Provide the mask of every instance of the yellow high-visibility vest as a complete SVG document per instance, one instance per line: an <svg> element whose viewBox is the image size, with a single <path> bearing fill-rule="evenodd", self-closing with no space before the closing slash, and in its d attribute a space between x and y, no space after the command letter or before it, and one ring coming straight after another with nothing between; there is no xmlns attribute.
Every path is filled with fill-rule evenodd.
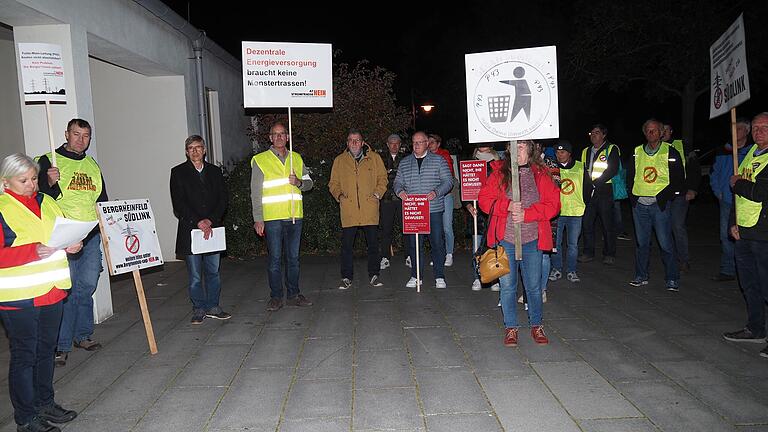
<svg viewBox="0 0 768 432"><path fill-rule="evenodd" d="M599 151L593 163L592 163L590 176L593 181L600 177L604 171L608 168L608 159L610 154L613 150L613 148L618 148L613 144L608 143L603 149ZM590 163L589 158L591 154L591 146L582 150L582 161L585 167ZM612 183L612 179L610 179L605 183Z"/></svg>
<svg viewBox="0 0 768 432"><path fill-rule="evenodd" d="M661 191L670 184L669 161L670 163L669 154L670 144L661 141L659 150L652 157L645 152L643 145L637 146L634 151L635 172L632 193L637 196L655 197Z"/></svg>
<svg viewBox="0 0 768 432"><path fill-rule="evenodd" d="M740 196L735 193L736 217L737 225L748 228L756 225L762 210L762 203L756 202ZM768 152L765 152L758 156L754 157L754 152L759 147L755 144L750 149L743 161L739 166L739 174L751 182L755 182L755 178L768 164Z"/></svg>
<svg viewBox="0 0 768 432"><path fill-rule="evenodd" d="M302 194L298 188L290 184L288 178L291 173L290 164L290 150L284 164L272 150L267 150L252 157L251 166L258 165L264 175L264 181L262 185L262 207L264 221L279 220L295 218L303 218ZM296 176L300 178L303 176L303 161L300 154L293 152L293 168Z"/></svg>
<svg viewBox="0 0 768 432"><path fill-rule="evenodd" d="M683 141L681 140L673 140L671 144L671 146L677 150L680 155L682 159L682 163L685 173L686 161L687 157L685 153L684 152L684 148Z"/></svg>
<svg viewBox="0 0 768 432"><path fill-rule="evenodd" d="M59 183L62 195L56 200L67 218L82 221L92 221L97 220L96 208L95 204L102 191L102 173L96 161L90 156L86 156L81 160L71 159L57 153L57 163L60 173ZM52 161L52 155L48 152L47 157Z"/></svg>
<svg viewBox="0 0 768 432"><path fill-rule="evenodd" d="M59 250L47 258L14 267L0 268L0 302L14 301L32 299L47 293L54 287L61 289L69 289L71 285L69 267L65 251ZM43 199L41 205L41 217L39 218L23 204L8 194L1 194L0 199L0 211L6 224L16 235L11 247L35 243L46 243L50 238L56 217L63 216L62 211L53 199L43 194Z"/></svg>
<svg viewBox="0 0 768 432"><path fill-rule="evenodd" d="M561 179L561 193L560 195L561 207L560 216L583 216L586 207L583 197L583 187L584 165L581 161L575 161L573 167L566 169L561 166L559 171Z"/></svg>

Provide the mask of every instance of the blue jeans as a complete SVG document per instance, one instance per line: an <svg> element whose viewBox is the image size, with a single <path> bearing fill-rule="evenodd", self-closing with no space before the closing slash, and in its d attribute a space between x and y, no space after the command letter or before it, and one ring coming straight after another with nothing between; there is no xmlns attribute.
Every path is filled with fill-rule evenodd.
<svg viewBox="0 0 768 432"><path fill-rule="evenodd" d="M765 303L768 299L768 253L768 242L742 239L735 242L735 256L736 268L738 272L739 282L745 298L748 315L747 327L756 337L762 337L766 335L766 320Z"/></svg>
<svg viewBox="0 0 768 432"><path fill-rule="evenodd" d="M221 285L219 272L220 262L220 253L216 252L212 253L187 255L185 259L188 271L189 283L188 289L193 308L197 311L207 312L215 307L219 306L219 301Z"/></svg>
<svg viewBox="0 0 768 432"><path fill-rule="evenodd" d="M625 230L623 220L621 205L622 200L614 200L613 209L613 214L614 226L616 234L620 234L625 233Z"/></svg>
<svg viewBox="0 0 768 432"><path fill-rule="evenodd" d="M733 276L736 274L734 248L735 246L734 241L729 234L729 215L732 209L733 203L729 203L719 199L719 206L720 210L719 215L719 233L721 246L720 269L720 273Z"/></svg>
<svg viewBox="0 0 768 432"><path fill-rule="evenodd" d="M686 224L686 220L689 203L686 199L684 192L674 198L669 204L671 208L671 212L674 255L678 263L689 263L689 258L688 237Z"/></svg>
<svg viewBox="0 0 768 432"><path fill-rule="evenodd" d="M510 258L510 273L500 278L500 298L504 319L505 328L513 328L518 327L517 312L517 299L518 271L522 272L524 288L527 296L529 322L531 326L541 325L543 312L541 287L540 283L542 260L542 253L538 248L538 239L522 245L522 261L514 261L514 244L504 241L500 242Z"/></svg>
<svg viewBox="0 0 768 432"><path fill-rule="evenodd" d="M633 209L637 245L636 256L635 277L644 280L649 280L648 270L651 238L652 231L656 231L656 236L661 249L662 260L665 270L665 281L679 281L679 274L677 264L674 258L672 239L671 209L668 207L662 212L657 204L645 205L638 203Z"/></svg>
<svg viewBox="0 0 768 432"><path fill-rule="evenodd" d="M62 302L40 307L31 307L18 310L4 310L0 312L10 342L9 389L11 401L14 408L14 419L17 424L27 424L36 414L38 408L49 406L54 402L53 378L54 374L54 356L58 334L58 330L62 315Z"/></svg>
<svg viewBox="0 0 768 432"><path fill-rule="evenodd" d="M551 254L546 252L542 252L542 263L541 270L540 287L541 291L545 291L547 288L548 278L551 267Z"/></svg>
<svg viewBox="0 0 768 432"><path fill-rule="evenodd" d="M286 263L285 276L287 291L287 298L292 299L300 293L298 285L300 268L299 263L299 254L302 226L302 219L296 219L294 224L291 219L269 221L265 221L265 234L268 250L268 275L271 298L283 299L283 279L282 262L284 257Z"/></svg>
<svg viewBox="0 0 768 432"><path fill-rule="evenodd" d="M102 269L102 259L100 233L91 233L83 242L83 246L80 252L68 255L70 274L72 285L64 302L61 324L59 331L57 351L71 352L73 341L79 342L90 338L94 331L93 300L92 296L97 287L100 273Z"/></svg>
<svg viewBox="0 0 768 432"><path fill-rule="evenodd" d="M454 250L455 237L453 232L454 196L450 193L444 196L444 205L445 207L442 216L443 229L445 237L445 248L446 254L453 254Z"/></svg>
<svg viewBox="0 0 768 432"><path fill-rule="evenodd" d="M429 236L431 249L431 258L433 262L433 270L435 278L444 278L445 248L443 234L443 224L442 213L430 213L430 232ZM411 258L411 277L416 277L417 270L416 267L416 244L415 235L407 235L409 244L409 251ZM424 273L424 240L425 235L419 235L419 272L422 278Z"/></svg>
<svg viewBox="0 0 768 432"><path fill-rule="evenodd" d="M552 266L559 271L576 272L578 249L578 241L582 225L580 216L559 216L558 221L555 246L558 252L552 255ZM562 248L563 234L564 229L567 233L567 243L566 260L567 268L563 269L563 250Z"/></svg>

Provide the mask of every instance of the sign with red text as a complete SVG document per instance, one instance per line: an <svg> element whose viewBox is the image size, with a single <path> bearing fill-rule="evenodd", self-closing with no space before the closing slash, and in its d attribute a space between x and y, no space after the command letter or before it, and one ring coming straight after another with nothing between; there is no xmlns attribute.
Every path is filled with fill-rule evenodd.
<svg viewBox="0 0 768 432"><path fill-rule="evenodd" d="M711 91L710 104L710 119L725 113L750 98L750 90L746 54L744 24L743 15L740 15L737 19L726 31L710 48Z"/></svg>
<svg viewBox="0 0 768 432"><path fill-rule="evenodd" d="M467 161L460 161L461 196L461 201L473 201L478 199L479 192L487 177L487 165L485 161L479 160L469 160Z"/></svg>
<svg viewBox="0 0 768 432"><path fill-rule="evenodd" d="M63 60L60 45L41 43L18 43L19 63L22 77L24 97L24 102L66 102L66 97Z"/></svg>
<svg viewBox="0 0 768 432"><path fill-rule="evenodd" d="M407 199L402 201L402 210L403 234L430 234L430 205L426 195L409 195Z"/></svg>
<svg viewBox="0 0 768 432"><path fill-rule="evenodd" d="M275 42L243 42L242 44L242 60L244 103L244 108L295 107L333 107L332 66L332 44L291 43Z"/></svg>
<svg viewBox="0 0 768 432"><path fill-rule="evenodd" d="M101 202L97 203L97 213L110 274L115 275L164 264L156 231L152 209L148 199L131 200Z"/></svg>
<svg viewBox="0 0 768 432"><path fill-rule="evenodd" d="M468 130L470 143L500 141L555 138L559 135L557 65L555 45L540 47L469 54L465 55Z"/></svg>

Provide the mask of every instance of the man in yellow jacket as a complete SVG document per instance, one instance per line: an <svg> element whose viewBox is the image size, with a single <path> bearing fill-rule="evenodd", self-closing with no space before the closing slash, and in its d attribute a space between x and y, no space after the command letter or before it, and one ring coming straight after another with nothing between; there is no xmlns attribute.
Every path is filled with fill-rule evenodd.
<svg viewBox="0 0 768 432"><path fill-rule="evenodd" d="M347 149L334 159L329 184L329 191L340 204L342 232L341 274L342 279L338 289L347 289L351 287L353 276L353 247L355 238L359 227L365 233L367 245L369 282L371 286L382 286L379 276L380 269L377 234L379 219L379 202L386 191L388 182L386 169L380 156L366 144L360 131L353 129L347 134Z"/></svg>

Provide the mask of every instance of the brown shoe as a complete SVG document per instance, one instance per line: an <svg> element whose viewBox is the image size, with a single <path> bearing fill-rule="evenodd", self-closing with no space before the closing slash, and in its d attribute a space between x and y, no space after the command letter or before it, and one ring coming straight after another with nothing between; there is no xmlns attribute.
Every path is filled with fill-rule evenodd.
<svg viewBox="0 0 768 432"><path fill-rule="evenodd" d="M291 306L306 307L311 306L314 304L304 296L300 294L295 297L296 298L289 299L286 301L287 305Z"/></svg>
<svg viewBox="0 0 768 432"><path fill-rule="evenodd" d="M516 347L518 344L518 328L506 328L505 331L504 342L504 346L511 347Z"/></svg>
<svg viewBox="0 0 768 432"><path fill-rule="evenodd" d="M266 308L267 311L276 311L282 308L283 304L282 299L276 298L271 298Z"/></svg>
<svg viewBox="0 0 768 432"><path fill-rule="evenodd" d="M533 338L534 342L540 345L545 345L549 343L549 341L545 333L544 334L543 326L533 326L531 330L531 334Z"/></svg>
<svg viewBox="0 0 768 432"><path fill-rule="evenodd" d="M81 341L74 341L73 345L75 347L83 349L87 351L96 351L102 348L101 344L89 338Z"/></svg>

